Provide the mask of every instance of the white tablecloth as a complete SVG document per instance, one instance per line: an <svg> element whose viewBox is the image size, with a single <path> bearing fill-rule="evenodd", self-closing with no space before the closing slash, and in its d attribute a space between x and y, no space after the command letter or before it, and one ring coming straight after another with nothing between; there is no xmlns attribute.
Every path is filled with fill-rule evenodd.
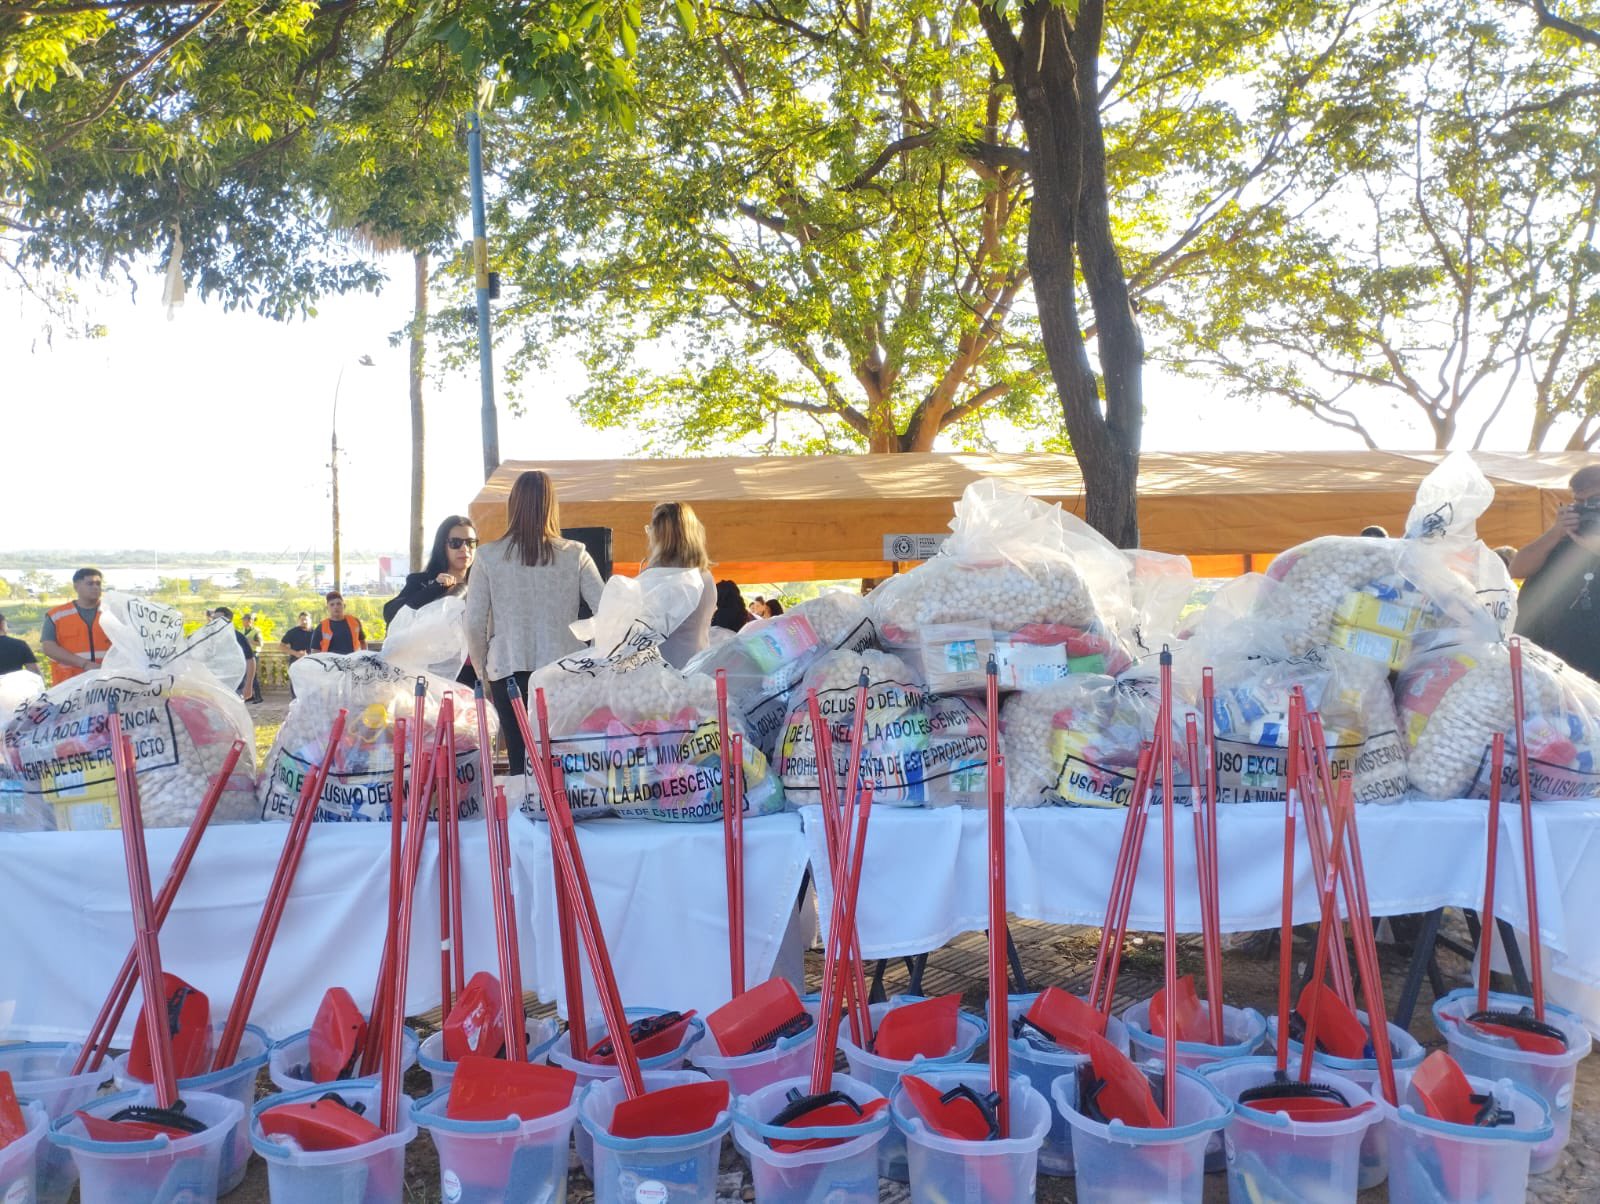
<svg viewBox="0 0 1600 1204"><path fill-rule="evenodd" d="M78 1039L91 1023L132 938L120 832L0 834L0 1039ZM626 1001L707 1010L728 998L727 924L720 825L673 826L647 821L604 820L580 825L580 841ZM389 833L388 824L319 824L313 828L251 1017L276 1038L307 1027L326 988L343 984L364 1008L370 1003L386 922ZM162 932L163 965L209 994L219 1019L229 1005L288 826L271 825L218 826L207 833ZM747 975L752 983L770 975L806 865L799 819L790 813L746 821ZM551 898L550 850L547 829L518 817L510 826L524 986L547 1000L556 998L561 982ZM414 1014L438 1006L438 893L435 844L424 845L412 942L407 1009ZM498 971L486 883L487 852L482 823L464 823L466 967ZM179 829L153 829L146 836L156 890L184 833ZM119 1036L130 1038L139 1000L136 992Z"/></svg>
<svg viewBox="0 0 1600 1204"><path fill-rule="evenodd" d="M984 812L951 808L923 810L883 808L871 813L858 917L864 957L902 956L937 948L960 933L987 928L987 832ZM1356 808L1372 914L1397 915L1431 910L1442 905L1480 907L1486 855L1486 803L1479 801L1411 801ZM1591 1027L1600 1027L1600 802L1536 806L1534 840L1548 994L1583 1013ZM1088 808L1033 808L1007 811L1007 882L1009 911L1025 918L1065 924L1100 925L1126 813ZM1261 803L1224 805L1219 820L1221 922L1225 932L1277 927L1281 895L1282 805ZM1502 807L1496 912L1525 932L1520 824L1516 806ZM1129 925L1136 930L1161 928L1161 816L1157 809L1145 840ZM1179 807L1176 832L1177 917L1180 930L1198 931L1191 810ZM824 924L832 900L818 808L802 809ZM1316 921L1319 907L1303 830L1299 836L1294 912L1296 923Z"/></svg>

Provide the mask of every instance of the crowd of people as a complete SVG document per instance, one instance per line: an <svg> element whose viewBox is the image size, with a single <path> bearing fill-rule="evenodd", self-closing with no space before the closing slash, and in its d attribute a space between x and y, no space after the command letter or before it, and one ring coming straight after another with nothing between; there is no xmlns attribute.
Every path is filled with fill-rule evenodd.
<svg viewBox="0 0 1600 1204"><path fill-rule="evenodd" d="M542 469L521 473L510 492L506 536L481 546L471 518L450 514L438 527L425 568L408 576L401 591L382 608L387 623L404 608L419 608L448 595L464 596L468 655L459 680L471 684L484 675L516 758L523 754L510 707L508 681L525 691L530 673L583 647L570 630L582 603L595 609L603 586L602 574L583 543L562 537L555 481ZM1521 584L1516 631L1600 681L1600 465L1580 469L1569 481L1573 502L1561 507L1552 526L1526 547L1497 549ZM756 620L784 613L780 598L758 596L747 602L735 581L714 581L704 527L687 502L658 503L645 530L648 551L639 576L683 570L697 571L702 586L697 605L659 646L664 659L680 669L698 652ZM101 571L86 566L73 574L74 599L46 613L38 650L52 662L52 680L58 683L101 664L110 645L100 625ZM325 594L326 613L319 623L305 610L281 639L292 661L315 652L350 653L367 648L366 633L337 590ZM248 667L237 688L242 698L260 700L257 660L263 642L252 613L245 612L235 632ZM39 667L28 643L9 635L0 612L0 673ZM234 621L230 607L207 610L207 617ZM1363 535L1384 536L1383 528L1368 527Z"/></svg>

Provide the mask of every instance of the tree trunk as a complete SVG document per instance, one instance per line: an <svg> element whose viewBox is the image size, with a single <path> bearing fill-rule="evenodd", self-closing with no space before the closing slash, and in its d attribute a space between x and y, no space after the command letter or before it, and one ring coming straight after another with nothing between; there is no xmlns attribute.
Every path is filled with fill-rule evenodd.
<svg viewBox="0 0 1600 1204"><path fill-rule="evenodd" d="M409 541L410 572L420 572L424 566L425 548L424 538L425 432L423 393L428 305L429 254L425 251L414 251L414 311L410 334L409 388L412 432L411 494Z"/></svg>
<svg viewBox="0 0 1600 1204"><path fill-rule="evenodd" d="M1082 0L1075 29L1053 0L1031 0L1022 6L1020 34L988 4L979 5L983 26L1012 88L1028 142L1033 186L1027 254L1047 359L1060 398L1064 422L1085 483L1087 521L1121 547L1138 545L1137 483L1142 424L1141 380L1144 348L1111 232L1096 78L1103 17L1102 0ZM1104 405L1078 316L1075 277L1080 261L1094 312L1105 391Z"/></svg>

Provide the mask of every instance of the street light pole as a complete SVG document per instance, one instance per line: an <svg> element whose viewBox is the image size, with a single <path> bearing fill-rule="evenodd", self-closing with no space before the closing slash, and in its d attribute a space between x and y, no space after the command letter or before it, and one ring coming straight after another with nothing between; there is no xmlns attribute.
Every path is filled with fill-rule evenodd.
<svg viewBox="0 0 1600 1204"><path fill-rule="evenodd" d="M474 108L467 120L471 220L479 361L484 472L486 481L493 474L500 462L497 413L494 396L490 299L480 113Z"/></svg>
<svg viewBox="0 0 1600 1204"><path fill-rule="evenodd" d="M337 377L333 398L331 424L331 455L330 459L331 479L332 545L332 591L339 591L342 587L342 569L338 467L337 414L340 387L346 364L342 363ZM375 363L370 355L364 354L355 362L361 366L370 368Z"/></svg>

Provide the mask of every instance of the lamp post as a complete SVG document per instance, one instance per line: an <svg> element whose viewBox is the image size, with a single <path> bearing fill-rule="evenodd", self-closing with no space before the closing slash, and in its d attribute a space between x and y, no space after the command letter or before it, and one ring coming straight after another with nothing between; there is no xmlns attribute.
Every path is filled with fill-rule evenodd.
<svg viewBox="0 0 1600 1204"><path fill-rule="evenodd" d="M331 456L330 460L331 478L332 540L332 591L341 590L342 573L338 468L337 409L340 388L344 371L348 364L341 364L333 395L331 423ZM359 366L372 367L375 362L369 354L363 354L355 361Z"/></svg>

